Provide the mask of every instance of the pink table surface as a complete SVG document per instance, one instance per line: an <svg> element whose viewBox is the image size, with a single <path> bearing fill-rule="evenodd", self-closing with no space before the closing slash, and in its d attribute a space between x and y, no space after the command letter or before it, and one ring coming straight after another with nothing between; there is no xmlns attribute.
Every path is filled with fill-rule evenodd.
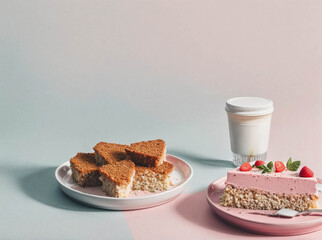
<svg viewBox="0 0 322 240"><path fill-rule="evenodd" d="M158 207L142 210L124 212L128 223L135 239L143 240L148 239L162 240L167 239L247 239L251 238L280 239L321 239L322 235L322 231L312 233L303 235L286 237L275 237L255 234L230 226L219 219L212 211L206 201L205 191L192 194L183 194L173 201L167 204Z"/></svg>

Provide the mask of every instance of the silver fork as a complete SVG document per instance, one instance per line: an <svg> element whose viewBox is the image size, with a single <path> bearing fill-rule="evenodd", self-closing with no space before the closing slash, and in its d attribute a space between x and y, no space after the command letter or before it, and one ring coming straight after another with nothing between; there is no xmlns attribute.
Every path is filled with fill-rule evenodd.
<svg viewBox="0 0 322 240"><path fill-rule="evenodd" d="M311 209L304 211L299 212L291 209L290 209L283 208L279 210L272 215L277 216L287 217L291 218L294 217L299 214L303 213L307 213L320 212L322 213L322 209ZM322 217L322 214L321 215Z"/></svg>

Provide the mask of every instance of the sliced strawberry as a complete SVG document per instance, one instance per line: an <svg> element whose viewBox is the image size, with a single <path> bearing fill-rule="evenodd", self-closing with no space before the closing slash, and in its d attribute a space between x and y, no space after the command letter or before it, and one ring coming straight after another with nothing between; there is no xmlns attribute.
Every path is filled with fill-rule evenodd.
<svg viewBox="0 0 322 240"><path fill-rule="evenodd" d="M250 171L252 168L251 164L248 162L243 163L240 167L240 171Z"/></svg>
<svg viewBox="0 0 322 240"><path fill-rule="evenodd" d="M261 165L264 165L266 163L264 161L258 160L255 162L255 166L257 167Z"/></svg>
<svg viewBox="0 0 322 240"><path fill-rule="evenodd" d="M313 177L314 175L313 171L307 167L305 165L301 170L299 174L300 177Z"/></svg>
<svg viewBox="0 0 322 240"><path fill-rule="evenodd" d="M275 163L275 171L277 172L281 172L285 170L285 166L283 162L277 161Z"/></svg>

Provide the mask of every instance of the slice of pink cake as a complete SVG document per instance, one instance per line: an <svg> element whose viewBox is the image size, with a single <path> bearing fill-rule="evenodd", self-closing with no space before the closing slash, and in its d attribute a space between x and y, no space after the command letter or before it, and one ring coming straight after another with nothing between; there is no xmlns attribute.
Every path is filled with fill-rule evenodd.
<svg viewBox="0 0 322 240"><path fill-rule="evenodd" d="M251 209L261 209L266 210L286 208L302 211L311 208L316 208L318 204L317 179L316 177L300 177L299 170L293 171L286 169L281 172L276 172L273 168L271 172L262 173L262 169L258 169L257 167L249 168L252 170L246 171L242 171L239 167L228 172L227 177L225 191L221 199L221 204L224 206Z"/></svg>

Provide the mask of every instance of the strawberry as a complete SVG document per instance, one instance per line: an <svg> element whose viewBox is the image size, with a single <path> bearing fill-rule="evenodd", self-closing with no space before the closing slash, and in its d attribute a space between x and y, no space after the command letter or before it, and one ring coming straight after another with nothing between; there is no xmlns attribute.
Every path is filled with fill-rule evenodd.
<svg viewBox="0 0 322 240"><path fill-rule="evenodd" d="M283 162L277 161L275 163L275 171L277 172L281 172L285 170L285 166Z"/></svg>
<svg viewBox="0 0 322 240"><path fill-rule="evenodd" d="M249 171L253 168L252 167L249 162L247 162L243 163L240 167L240 171Z"/></svg>
<svg viewBox="0 0 322 240"><path fill-rule="evenodd" d="M313 171L307 167L305 165L301 170L299 174L300 177L313 177L314 175Z"/></svg>
<svg viewBox="0 0 322 240"><path fill-rule="evenodd" d="M264 165L266 163L264 161L258 160L255 162L255 166L257 167L261 165Z"/></svg>

